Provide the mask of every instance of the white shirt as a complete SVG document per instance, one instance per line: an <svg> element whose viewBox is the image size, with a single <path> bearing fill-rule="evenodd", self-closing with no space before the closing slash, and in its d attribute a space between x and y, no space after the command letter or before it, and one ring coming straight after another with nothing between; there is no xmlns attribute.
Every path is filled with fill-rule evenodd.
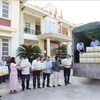
<svg viewBox="0 0 100 100"><path fill-rule="evenodd" d="M38 68L37 67L38 63L40 63L40 61L34 60L33 59L32 65L32 69Z"/></svg>
<svg viewBox="0 0 100 100"><path fill-rule="evenodd" d="M96 47L94 46L99 46L100 44L98 40L94 40L96 41L92 41L90 45L91 46Z"/></svg>
<svg viewBox="0 0 100 100"><path fill-rule="evenodd" d="M84 43L81 44L81 46L79 42L76 47L78 51L79 50L85 49L84 48Z"/></svg>
<svg viewBox="0 0 100 100"><path fill-rule="evenodd" d="M32 67L30 63L30 61L28 67L24 68L22 71L22 75L29 75L30 73L30 68Z"/></svg>
<svg viewBox="0 0 100 100"><path fill-rule="evenodd" d="M72 61L69 57L69 59L66 58L65 60L67 61L68 66L63 66L66 68L70 68L71 67Z"/></svg>

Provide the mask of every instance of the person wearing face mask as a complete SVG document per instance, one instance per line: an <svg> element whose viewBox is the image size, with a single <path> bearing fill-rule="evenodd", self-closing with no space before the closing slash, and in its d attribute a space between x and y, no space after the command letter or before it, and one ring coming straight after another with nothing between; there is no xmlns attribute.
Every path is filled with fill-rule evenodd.
<svg viewBox="0 0 100 100"><path fill-rule="evenodd" d="M96 40L95 36L92 36L92 40L90 45L91 47L100 46L100 44L98 40Z"/></svg>
<svg viewBox="0 0 100 100"><path fill-rule="evenodd" d="M84 47L84 43L81 41L78 42L80 43L77 43L76 47L77 51L76 56L76 62L79 63L79 55L81 52L81 55L84 51L85 53Z"/></svg>

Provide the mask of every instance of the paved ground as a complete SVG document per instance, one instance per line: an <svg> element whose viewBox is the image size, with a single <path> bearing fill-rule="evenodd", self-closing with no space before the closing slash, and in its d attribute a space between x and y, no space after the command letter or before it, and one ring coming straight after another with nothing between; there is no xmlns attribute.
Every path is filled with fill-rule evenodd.
<svg viewBox="0 0 100 100"><path fill-rule="evenodd" d="M100 100L100 80L95 80L83 78L75 77L71 76L71 83L73 84L66 86L64 85L63 80L63 73L61 72L60 80L62 84L62 87L50 88L46 88L48 87L41 89L37 89L25 90L23 93L21 90L21 86L19 88L18 93L14 94L9 94L8 82L1 84L0 85L0 93L2 96L1 100ZM30 83L30 87L32 88L32 80ZM51 79L52 81L53 76L52 74ZM51 80L51 84L52 86L52 82ZM21 84L21 83L19 84L20 86ZM41 80L42 82L42 79Z"/></svg>

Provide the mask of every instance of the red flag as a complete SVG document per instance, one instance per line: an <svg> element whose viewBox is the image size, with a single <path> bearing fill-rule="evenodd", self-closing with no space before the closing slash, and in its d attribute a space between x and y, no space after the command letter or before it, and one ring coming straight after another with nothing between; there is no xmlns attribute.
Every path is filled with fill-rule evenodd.
<svg viewBox="0 0 100 100"><path fill-rule="evenodd" d="M66 28L66 35L68 35L68 28Z"/></svg>
<svg viewBox="0 0 100 100"><path fill-rule="evenodd" d="M56 18L57 14L57 6L55 9L54 18Z"/></svg>

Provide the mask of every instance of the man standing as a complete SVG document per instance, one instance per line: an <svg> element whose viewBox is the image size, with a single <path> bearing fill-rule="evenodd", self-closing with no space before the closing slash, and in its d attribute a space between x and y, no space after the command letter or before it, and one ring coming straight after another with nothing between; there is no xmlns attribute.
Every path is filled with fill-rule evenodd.
<svg viewBox="0 0 100 100"><path fill-rule="evenodd" d="M43 81L42 86L44 89L45 84L45 80L47 76L47 87L52 87L48 84L50 84L50 72L51 74L50 70L52 67L52 61L51 63L50 58L51 57L47 56L45 61L44 62L44 63L46 67L45 71L44 69L43 72Z"/></svg>
<svg viewBox="0 0 100 100"><path fill-rule="evenodd" d="M37 55L35 60L33 60L32 65L33 71L34 69L33 74L33 87L35 90L36 86L36 80L37 82L37 87L41 89L40 84L40 70L36 70L38 63L40 63L40 56Z"/></svg>
<svg viewBox="0 0 100 100"><path fill-rule="evenodd" d="M5 57L2 57L2 60L0 62L0 66L2 67L7 65L7 62L5 61ZM5 82L6 76L5 74L4 76L0 77L0 84L2 80L4 82Z"/></svg>
<svg viewBox="0 0 100 100"><path fill-rule="evenodd" d="M90 45L92 47L99 46L100 44L98 40L97 41L94 35L92 38L92 41Z"/></svg>
<svg viewBox="0 0 100 100"><path fill-rule="evenodd" d="M26 56L23 56L24 59L22 61L24 60L26 64L27 61L27 66L23 66L22 62L21 61L20 66L22 70L22 91L26 90L25 89L25 78L26 80L26 89L30 90L32 88L29 88L30 74L30 70L32 70L32 69L31 65Z"/></svg>
<svg viewBox="0 0 100 100"><path fill-rule="evenodd" d="M69 82L70 78L70 71L71 67L70 69L72 62L70 58L70 56L71 55L67 54L66 59L65 59L68 65L64 65L64 79L65 85L70 84L72 83Z"/></svg>
<svg viewBox="0 0 100 100"><path fill-rule="evenodd" d="M76 49L77 47L76 56L76 62L79 63L79 53L83 54L81 53L85 52L84 47L84 43L81 42L83 41L79 41L79 43L77 43Z"/></svg>
<svg viewBox="0 0 100 100"><path fill-rule="evenodd" d="M59 77L60 79L59 75L60 77L60 68L61 66L59 60L60 59L59 56L55 56L54 69L54 75L53 82L53 86L54 88L57 82L57 86L61 86L59 82Z"/></svg>

